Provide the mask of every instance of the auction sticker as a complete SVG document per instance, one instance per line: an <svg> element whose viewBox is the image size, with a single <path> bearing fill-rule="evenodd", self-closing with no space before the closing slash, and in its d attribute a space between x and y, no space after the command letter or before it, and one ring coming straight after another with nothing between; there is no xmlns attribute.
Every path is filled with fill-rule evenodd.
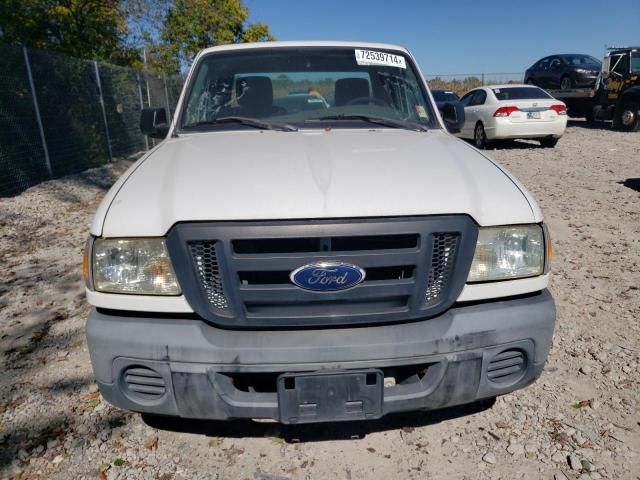
<svg viewBox="0 0 640 480"><path fill-rule="evenodd" d="M405 58L402 56L379 51L355 49L355 54L357 65L376 65L391 66L406 69Z"/></svg>

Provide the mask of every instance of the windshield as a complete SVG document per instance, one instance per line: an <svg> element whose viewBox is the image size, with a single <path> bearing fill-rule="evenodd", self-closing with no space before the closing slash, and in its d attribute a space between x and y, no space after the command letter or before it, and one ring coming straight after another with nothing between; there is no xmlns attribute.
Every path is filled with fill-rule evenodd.
<svg viewBox="0 0 640 480"><path fill-rule="evenodd" d="M392 128L417 127L421 129L438 127L423 85L411 60L400 52L375 51L341 47L307 47L303 48L265 48L230 51L210 54L201 60L187 90L186 101L179 123L181 131L191 131L217 129L250 129L246 122L229 122L229 117L245 119L259 119L265 124L284 124L301 128L322 128L328 126L373 127L368 118L391 121L376 124L376 128L387 127Z"/></svg>
<svg viewBox="0 0 640 480"><path fill-rule="evenodd" d="M587 55L565 55L564 57L567 62L571 65L576 66L600 66L601 62L597 59L591 56Z"/></svg>
<svg viewBox="0 0 640 480"><path fill-rule="evenodd" d="M640 73L640 51L635 51L631 53L631 71L634 72Z"/></svg>
<svg viewBox="0 0 640 480"><path fill-rule="evenodd" d="M547 99L552 98L551 96L541 89L536 87L508 87L504 88L493 88L492 90L494 94L499 101L518 100L541 99Z"/></svg>

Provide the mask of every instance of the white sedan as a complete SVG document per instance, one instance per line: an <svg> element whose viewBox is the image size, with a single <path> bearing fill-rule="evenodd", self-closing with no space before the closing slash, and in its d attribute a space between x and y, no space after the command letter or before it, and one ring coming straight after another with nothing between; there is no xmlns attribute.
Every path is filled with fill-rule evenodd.
<svg viewBox="0 0 640 480"><path fill-rule="evenodd" d="M564 103L551 97L548 93L538 87L526 85L497 85L477 88L466 93L461 100L465 110L465 123L458 136L473 140L476 147L481 149L486 148L493 140L508 139L538 139L542 146L550 148L555 146L565 130L567 122L567 108Z"/></svg>

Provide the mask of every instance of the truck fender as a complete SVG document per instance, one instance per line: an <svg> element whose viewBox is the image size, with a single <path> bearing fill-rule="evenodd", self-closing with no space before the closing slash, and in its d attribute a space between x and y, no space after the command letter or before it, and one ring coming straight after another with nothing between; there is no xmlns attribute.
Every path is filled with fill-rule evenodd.
<svg viewBox="0 0 640 480"><path fill-rule="evenodd" d="M617 103L616 108L621 108L625 103L631 99L633 99L636 101L640 101L640 85L636 85L631 87L624 91L624 92L620 97Z"/></svg>

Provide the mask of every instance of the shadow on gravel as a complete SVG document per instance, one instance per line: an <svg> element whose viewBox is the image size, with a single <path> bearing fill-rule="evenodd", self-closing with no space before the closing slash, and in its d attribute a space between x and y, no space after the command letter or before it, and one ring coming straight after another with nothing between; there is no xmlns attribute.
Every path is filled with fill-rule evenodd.
<svg viewBox="0 0 640 480"><path fill-rule="evenodd" d="M640 178L629 178L625 180L617 183L636 191L636 192L640 192Z"/></svg>
<svg viewBox="0 0 640 480"><path fill-rule="evenodd" d="M602 121L592 121L569 119L567 125L569 127L575 127L593 130L611 130L612 122Z"/></svg>
<svg viewBox="0 0 640 480"><path fill-rule="evenodd" d="M523 149L523 150L536 149L542 149L543 147L536 141L514 140L499 140L501 141L496 141L491 144L488 150L493 150L491 149L500 150Z"/></svg>
<svg viewBox="0 0 640 480"><path fill-rule="evenodd" d="M54 417L40 416L34 416L31 422L22 423L19 428L12 430L8 429L3 432L5 439L9 439L9 445L4 445L0 450L0 478L6 478L1 475L14 459L18 448L28 450L35 448L40 445L46 446L48 440L58 439L62 444L67 434L76 429L72 413L70 417L59 415ZM113 411L109 415L93 420L97 431L109 430L126 424L128 412L120 411ZM87 440L81 439L79 440L84 445Z"/></svg>
<svg viewBox="0 0 640 480"><path fill-rule="evenodd" d="M496 140L491 142L485 151L490 152L493 150L505 150L520 149L524 150L537 149L541 149L543 148L537 141L533 140L529 141L523 140ZM464 139L466 141L470 144L473 145L472 141Z"/></svg>
<svg viewBox="0 0 640 480"><path fill-rule="evenodd" d="M89 186L94 187L102 191L106 191L110 189L117 179L117 176L110 173L106 174L101 172L95 171L91 171L93 172L88 172L84 175L74 178L74 181L78 182L81 185L85 185Z"/></svg>
<svg viewBox="0 0 640 480"><path fill-rule="evenodd" d="M317 442L339 440L362 439L372 433L401 429L408 433L414 428L428 426L453 419L476 414L489 409L495 404L495 398L460 406L426 412L415 412L391 414L379 420L369 421L324 423L300 425L285 425L278 423L261 423L248 420L222 421L206 421L146 415L142 415L143 421L152 428L182 433L189 433L217 437L240 438L254 437L256 438L273 437L279 438L288 443Z"/></svg>

